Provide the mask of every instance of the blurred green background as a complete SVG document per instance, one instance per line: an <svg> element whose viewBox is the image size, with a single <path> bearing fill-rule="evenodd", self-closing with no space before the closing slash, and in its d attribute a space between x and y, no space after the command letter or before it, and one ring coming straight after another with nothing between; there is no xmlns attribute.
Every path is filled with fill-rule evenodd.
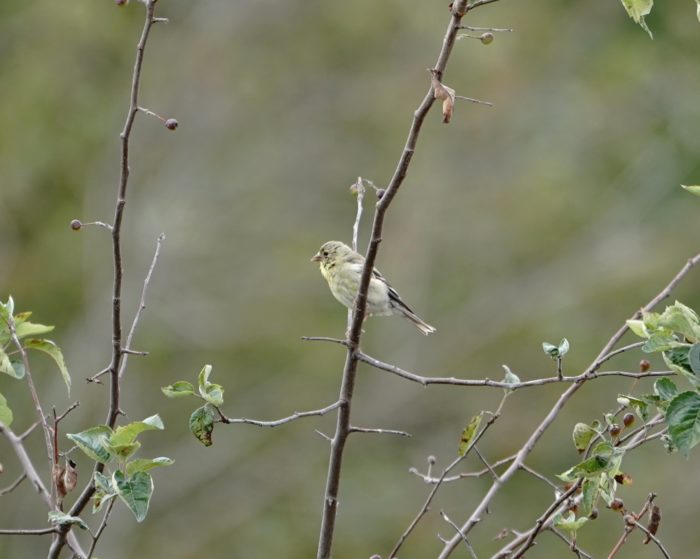
<svg viewBox="0 0 700 559"><path fill-rule="evenodd" d="M339 346L299 341L303 335L343 336L346 313L333 299L310 257L326 239L350 240L356 202L347 189L358 175L386 185L400 153L413 112L423 95L449 18L446 1L160 1L157 9L171 24L154 28L146 56L141 105L181 122L176 133L139 114L133 138L132 174L125 221L125 322L130 323L159 232L167 235L134 346L151 354L130 360L121 404L132 421L159 412L167 431L144 434L141 456L172 456L176 465L154 472L156 488L149 516L141 526L119 505L96 553L103 558L285 557L290 559L314 557L329 446L314 430L332 433L334 417L307 419L271 431L250 426L217 426L213 448L204 448L188 433L187 420L195 402L164 399L159 386L194 377L204 363L214 364L214 381L225 384L227 415L270 419L327 405L336 399L345 352ZM696 251L700 202L678 186L699 182L700 30L692 2L661 4L648 19L655 41L629 19L618 1L525 3L505 0L470 13L465 24L515 28L487 47L474 40L458 41L444 80L460 94L490 100L495 108L459 103L449 127L434 109L426 121L408 178L388 214L378 265L418 313L439 330L425 339L406 321L384 317L368 321L362 347L371 355L423 374L500 378L504 362L525 380L552 374L553 364L541 351L541 341L571 340L566 373L581 372L624 319L649 300ZM118 135L125 116L134 50L144 13L138 2L119 10L111 1L3 0L0 4L0 297L14 296L18 310L33 310L35 321L52 324L75 381L70 398L50 361L39 355L32 360L43 401L64 410L75 399L82 403L62 424L66 432L78 431L104 420L108 389L81 381L106 366L110 353L111 246L108 234L97 227L71 232L70 219L111 221L119 167ZM429 487L408 472L434 454L440 468L454 458L461 429L475 412L496 407L501 391L418 386L362 366L355 395L355 424L406 430L414 437L356 436L346 450L334 559L386 555L424 500ZM625 467L635 481L620 494L633 510L654 490L665 517L659 534L674 557L694 557L698 546L697 452L688 461L651 443L626 458ZM631 382L600 379L577 394L527 463L552 477L578 460L569 437L574 423L599 418ZM553 498L546 485L518 475L474 532L472 542L484 557L503 545L491 539L504 527L526 529ZM438 516L440 509L461 524L490 483L485 478L446 486L401 554L401 559L433 557L451 530ZM492 461L515 452L547 411L562 387L517 391L480 449ZM44 526L47 511L26 482L0 506L0 528ZM606 510L578 536L580 545L598 556L609 551L623 529L620 516ZM45 538L0 537L0 558L44 557L49 541ZM17 432L34 420L25 384L5 377L0 386L15 411ZM1 487L10 483L20 471L7 443L0 439ZM547 533L528 557L566 557L571 552ZM635 534L619 557L657 557L659 552ZM691 306L700 307L697 271L674 295ZM29 442L42 474L47 474L38 431ZM641 355L631 354L609 365L634 369ZM76 455L84 482L89 461Z"/></svg>

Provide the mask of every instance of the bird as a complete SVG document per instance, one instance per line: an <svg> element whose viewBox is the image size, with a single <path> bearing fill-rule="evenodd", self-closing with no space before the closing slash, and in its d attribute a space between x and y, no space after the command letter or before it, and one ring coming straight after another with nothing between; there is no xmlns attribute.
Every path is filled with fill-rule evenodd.
<svg viewBox="0 0 700 559"><path fill-rule="evenodd" d="M359 289L365 258L360 254L345 244L339 241L328 241L322 245L317 253L310 260L319 263L321 273L326 280L332 293L337 300L348 308L352 309ZM428 324L419 317L415 313L401 298L398 293L388 282L376 268L374 267L367 294L367 314L372 315L397 315L405 317L419 329L426 336L436 331L434 327Z"/></svg>

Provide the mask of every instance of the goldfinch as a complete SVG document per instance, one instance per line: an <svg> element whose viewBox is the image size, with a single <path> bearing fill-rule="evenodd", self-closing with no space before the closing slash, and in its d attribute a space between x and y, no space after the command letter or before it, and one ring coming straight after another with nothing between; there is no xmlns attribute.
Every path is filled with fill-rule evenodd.
<svg viewBox="0 0 700 559"><path fill-rule="evenodd" d="M322 275L326 280L334 297L346 307L352 308L359 288L365 258L340 241L329 241L322 245L318 252L310 260L314 262L319 262ZM375 268L370 281L367 296L367 311L369 315L399 315L408 319L425 335L435 332L435 328L422 320L402 300L397 292Z"/></svg>

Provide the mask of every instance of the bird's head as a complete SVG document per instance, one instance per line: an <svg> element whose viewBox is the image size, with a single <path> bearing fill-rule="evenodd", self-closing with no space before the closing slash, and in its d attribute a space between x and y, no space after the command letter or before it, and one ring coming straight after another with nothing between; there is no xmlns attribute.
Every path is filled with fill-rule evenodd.
<svg viewBox="0 0 700 559"><path fill-rule="evenodd" d="M326 265L348 256L353 253L352 249L343 243L338 241L328 241L321 246L319 250L311 259L312 262L320 262L322 266Z"/></svg>

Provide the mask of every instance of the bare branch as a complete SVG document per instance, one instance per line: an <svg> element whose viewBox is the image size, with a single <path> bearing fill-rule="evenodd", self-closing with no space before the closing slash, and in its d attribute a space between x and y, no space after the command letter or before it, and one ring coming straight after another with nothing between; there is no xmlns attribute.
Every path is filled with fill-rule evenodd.
<svg viewBox="0 0 700 559"><path fill-rule="evenodd" d="M300 412L295 412L289 416L278 420L266 421L243 418L230 418L225 416L217 406L216 408L220 416L220 422L227 424L234 424L238 423L249 424L262 427L276 427L296 420L301 418L315 416L321 416L335 409L339 408L341 404L339 401L323 408L315 410Z"/></svg>
<svg viewBox="0 0 700 559"><path fill-rule="evenodd" d="M27 474L23 472L23 474L19 476L16 480L4 489L0 489L0 497L13 491L17 487L27 478Z"/></svg>
<svg viewBox="0 0 700 559"><path fill-rule="evenodd" d="M107 523L113 507L116 501L116 498L112 498L109 503L102 520L98 529L93 536L91 545L88 551L87 559L91 559L95 549L98 541L107 525Z"/></svg>
<svg viewBox="0 0 700 559"><path fill-rule="evenodd" d="M427 512L439 488L445 480L449 472L463 460L467 457L469 453L484 434L497 420L500 416L501 412L509 393L505 393L502 398L495 413L493 413L484 426L474 437L470 442L468 447L462 455L456 458L445 468L429 493L423 505L407 528L402 534L392 550L388 555L388 559L395 559L399 550L420 521ZM462 530L458 530L460 538L462 534ZM490 471L487 467L486 472Z"/></svg>
<svg viewBox="0 0 700 559"><path fill-rule="evenodd" d="M403 431L397 430L384 429L376 428L362 428L358 427L350 426L349 433L366 433L385 434L389 434L402 436L407 437L411 437L411 434Z"/></svg>
<svg viewBox="0 0 700 559"><path fill-rule="evenodd" d="M580 549L574 541L569 539L557 529L550 527L549 531L565 542L566 542L569 548L580 557L587 559L593 559L593 557L589 554Z"/></svg>
<svg viewBox="0 0 700 559"><path fill-rule="evenodd" d="M57 532L57 528L53 527L48 528L34 529L0 529L0 535L28 535L32 536L39 535L52 534Z"/></svg>
<svg viewBox="0 0 700 559"><path fill-rule="evenodd" d="M146 306L146 295L151 281L152 275L157 263L162 243L165 239L165 235L161 232L156 241L156 246L152 260L144 281L141 293L139 306L132 322L130 330L127 336L126 343L127 348L131 348L136 328L141 318L142 313ZM119 377L122 377L126 368L129 353L134 353L132 350L122 349L122 352L126 354L123 358L119 372ZM147 355L147 352L138 352L137 355Z"/></svg>
<svg viewBox="0 0 700 559"><path fill-rule="evenodd" d="M627 377L631 378L662 377L675 375L674 371L666 371L639 373L620 371L593 372L592 374L587 371L577 376L564 377L555 376L514 383L510 383L503 381L494 381L487 378L483 379L465 379L453 377L432 377L422 376L388 363L383 362L358 350L357 358L375 368L389 372L407 380L421 384L425 386L434 384L439 385L451 385L473 387L486 387L515 390L554 383L578 383L585 377Z"/></svg>
<svg viewBox="0 0 700 559"><path fill-rule="evenodd" d="M477 559L477 556L471 544L465 535L461 531L459 527L441 510L440 513L441 517L451 526L452 526L462 539L467 547L473 559Z"/></svg>
<svg viewBox="0 0 700 559"><path fill-rule="evenodd" d="M320 341L333 343L342 345L346 347L348 346L347 340L344 340L330 337L314 336L303 336L300 340L307 341Z"/></svg>

